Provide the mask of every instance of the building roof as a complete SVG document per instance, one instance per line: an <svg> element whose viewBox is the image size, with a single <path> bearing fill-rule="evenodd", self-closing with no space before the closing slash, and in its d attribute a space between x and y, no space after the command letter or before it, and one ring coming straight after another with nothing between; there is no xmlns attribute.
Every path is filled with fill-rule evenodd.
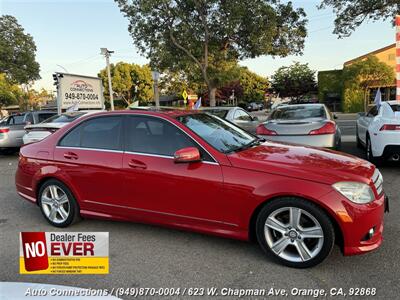
<svg viewBox="0 0 400 300"><path fill-rule="evenodd" d="M344 66L346 66L355 62L359 60L367 58L370 55L374 55L381 52L385 51L389 49L394 48L396 47L396 43L394 43L387 46L376 50L363 55L345 62L344 61Z"/></svg>

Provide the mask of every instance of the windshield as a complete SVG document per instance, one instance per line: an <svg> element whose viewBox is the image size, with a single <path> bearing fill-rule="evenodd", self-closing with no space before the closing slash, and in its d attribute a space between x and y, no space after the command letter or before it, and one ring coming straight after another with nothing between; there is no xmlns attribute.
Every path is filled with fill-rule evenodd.
<svg viewBox="0 0 400 300"><path fill-rule="evenodd" d="M188 115L177 117L177 120L186 126L203 139L209 144L220 152L227 153L242 150L254 144L258 139L245 131L230 123L218 117L205 114L195 114L191 115Z"/></svg>
<svg viewBox="0 0 400 300"><path fill-rule="evenodd" d="M67 123L71 122L77 118L85 114L86 113L82 112L80 113L66 114L56 115L45 120L41 123Z"/></svg>
<svg viewBox="0 0 400 300"><path fill-rule="evenodd" d="M326 115L325 110L323 106L290 106L286 107L281 107L276 109L271 115L270 119L293 120L303 119L310 118L326 118Z"/></svg>

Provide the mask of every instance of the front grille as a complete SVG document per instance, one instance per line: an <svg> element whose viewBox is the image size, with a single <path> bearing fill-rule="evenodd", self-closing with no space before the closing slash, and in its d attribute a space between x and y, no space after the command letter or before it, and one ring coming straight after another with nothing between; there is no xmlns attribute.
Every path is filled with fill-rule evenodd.
<svg viewBox="0 0 400 300"><path fill-rule="evenodd" d="M377 167L373 175L372 180L376 189L378 195L381 195L383 191L383 178L379 170L378 171Z"/></svg>

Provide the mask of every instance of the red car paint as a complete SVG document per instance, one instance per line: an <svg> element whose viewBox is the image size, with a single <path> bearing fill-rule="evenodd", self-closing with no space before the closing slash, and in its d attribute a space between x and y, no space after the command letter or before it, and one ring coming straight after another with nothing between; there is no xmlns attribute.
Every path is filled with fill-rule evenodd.
<svg viewBox="0 0 400 300"><path fill-rule="evenodd" d="M324 209L337 226L343 239L344 254L349 255L370 251L378 247L382 241L384 205L384 195L378 196L371 179L376 167L362 159L332 151L294 145L269 142L232 154L223 154L212 147L189 129L175 119L182 114L194 114L191 111L119 111L95 114L81 118L64 127L40 142L27 145L21 148L16 180L17 191L23 197L35 203L40 184L50 178L56 178L69 187L79 204L81 216L87 217L150 223L244 240L248 240L251 235L253 217L265 202L280 196L295 196L309 200ZM55 146L65 133L79 123L91 118L106 114L134 114L149 115L165 119L174 124L189 135L215 159L215 163L196 162L188 163L176 163L170 158L123 152L114 152L75 148L69 149ZM332 184L340 181L356 181L369 184L377 197L372 203L362 205L353 203L332 188ZM369 241L361 242L362 238L374 225L377 231Z"/></svg>

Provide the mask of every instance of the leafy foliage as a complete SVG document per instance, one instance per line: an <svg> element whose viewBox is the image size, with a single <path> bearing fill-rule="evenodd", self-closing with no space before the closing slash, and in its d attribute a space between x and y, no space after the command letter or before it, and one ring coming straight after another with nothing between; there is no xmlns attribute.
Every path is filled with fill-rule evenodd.
<svg viewBox="0 0 400 300"><path fill-rule="evenodd" d="M308 64L302 64L296 61L294 64L288 67L281 67L275 72L271 78L271 85L275 92L279 93L280 97L286 97L299 98L304 95L308 93L316 90L315 71L309 68Z"/></svg>
<svg viewBox="0 0 400 300"><path fill-rule="evenodd" d="M217 88L232 80L231 72L235 71L236 64L239 59L252 58L262 55L284 56L301 53L304 46L304 39L306 35L306 21L303 9L294 9L291 2L282 3L278 0L232 0L228 1L222 0L115 0L129 21L129 31L138 49L150 59L152 66L162 71L191 71L196 67L209 91L211 101L211 105L215 105L215 93Z"/></svg>
<svg viewBox="0 0 400 300"><path fill-rule="evenodd" d="M243 96L237 98L241 101L246 102L260 102L264 100L265 95L266 91L269 86L269 82L268 82L267 78L261 76L249 70L245 67L241 67L239 74L239 82L243 89Z"/></svg>
<svg viewBox="0 0 400 300"><path fill-rule="evenodd" d="M40 67L35 58L36 46L31 35L24 33L24 29L20 26L15 17L8 15L0 16L0 72L5 73L11 80L20 84L24 84L35 80L40 79L39 73Z"/></svg>
<svg viewBox="0 0 400 300"><path fill-rule="evenodd" d="M390 84L394 82L395 76L393 68L382 62L380 62L378 58L374 56L369 56L364 60L360 60L344 68L343 72L344 90L344 108L346 112L354 112L366 109L367 103L363 103L366 96L367 88L370 86L380 86Z"/></svg>
<svg viewBox="0 0 400 300"><path fill-rule="evenodd" d="M22 90L19 87L19 86L10 82L7 77L5 73L0 73L0 107L16 104L18 104L18 100L19 100L22 94Z"/></svg>
<svg viewBox="0 0 400 300"><path fill-rule="evenodd" d="M151 74L151 68L147 65L142 66L135 64L131 64L123 62L119 62L116 64L111 64L110 68L113 92L119 97L128 105L137 100L141 102L145 102L150 101L153 97L153 82ZM109 96L109 91L107 69L105 68L100 71L98 75L102 80L105 94Z"/></svg>
<svg viewBox="0 0 400 300"><path fill-rule="evenodd" d="M365 21L388 20L394 21L395 15L400 14L400 2L397 0L360 0L356 1L352 0L323 0L319 7L320 8L332 7L336 15L334 33L341 37L350 36L353 31Z"/></svg>

